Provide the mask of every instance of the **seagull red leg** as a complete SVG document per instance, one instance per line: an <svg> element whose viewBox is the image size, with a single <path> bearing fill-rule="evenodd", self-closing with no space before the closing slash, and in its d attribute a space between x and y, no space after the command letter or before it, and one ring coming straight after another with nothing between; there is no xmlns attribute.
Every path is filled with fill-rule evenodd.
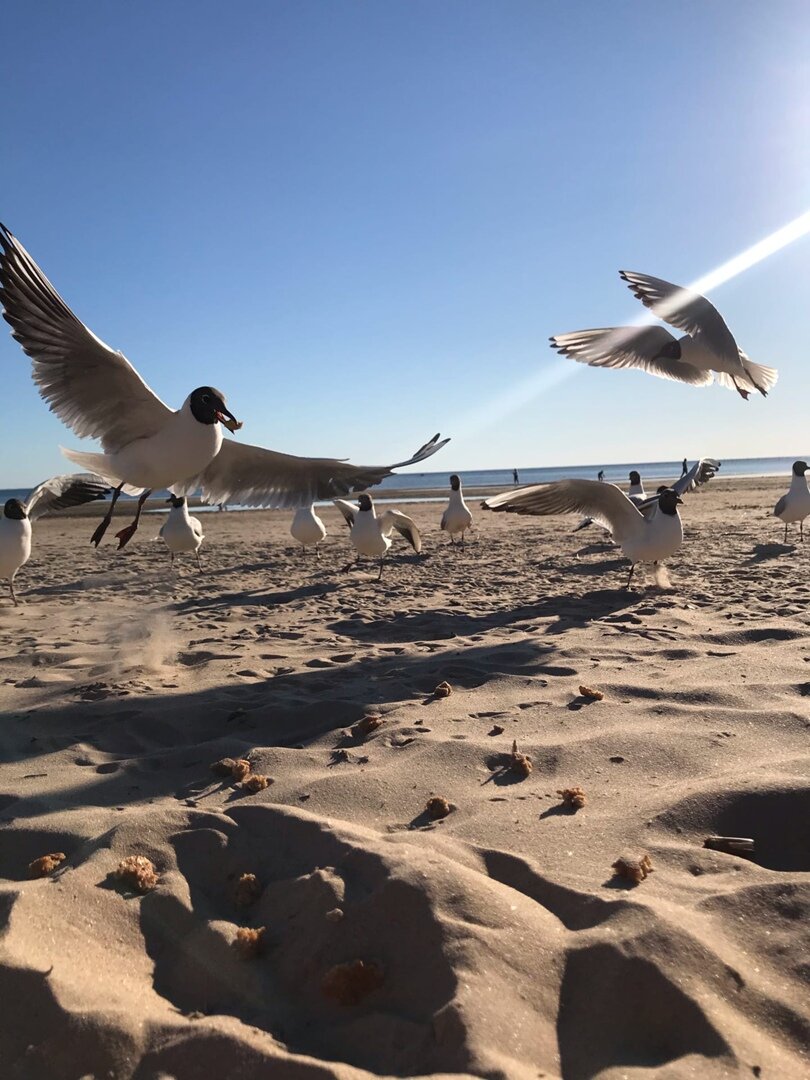
<svg viewBox="0 0 810 1080"><path fill-rule="evenodd" d="M115 506L124 486L122 482L118 487L114 489L110 505L106 515L91 537L91 541L97 548L111 522Z"/></svg>
<svg viewBox="0 0 810 1080"><path fill-rule="evenodd" d="M148 489L143 492L139 498L135 518L131 524L117 533L116 537L119 541L119 546L118 550L121 550L129 541L137 530L142 509L144 503L152 492Z"/></svg>

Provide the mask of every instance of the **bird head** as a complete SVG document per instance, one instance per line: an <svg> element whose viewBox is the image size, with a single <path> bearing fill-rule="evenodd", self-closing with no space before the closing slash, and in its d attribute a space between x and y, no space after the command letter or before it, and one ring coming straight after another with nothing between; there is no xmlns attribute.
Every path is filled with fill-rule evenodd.
<svg viewBox="0 0 810 1080"><path fill-rule="evenodd" d="M13 520L23 520L28 516L24 505L19 499L11 498L5 502L3 511L5 518Z"/></svg>
<svg viewBox="0 0 810 1080"><path fill-rule="evenodd" d="M173 508L177 508L182 507L185 503L185 497L170 494L170 495L166 502L171 504Z"/></svg>
<svg viewBox="0 0 810 1080"><path fill-rule="evenodd" d="M358 509L361 511L370 511L372 508L372 498L367 494L364 493L358 496Z"/></svg>
<svg viewBox="0 0 810 1080"><path fill-rule="evenodd" d="M460 490L461 482L459 476L454 474L449 477L451 489L455 491Z"/></svg>
<svg viewBox="0 0 810 1080"><path fill-rule="evenodd" d="M634 470L629 473L629 481L631 485L641 485L641 480L640 473Z"/></svg>
<svg viewBox="0 0 810 1080"><path fill-rule="evenodd" d="M683 500L679 497L675 491L669 488L665 488L659 495L658 500L659 509L664 513L670 515L677 515L677 505L682 504Z"/></svg>
<svg viewBox="0 0 810 1080"><path fill-rule="evenodd" d="M189 403L192 414L198 422L209 425L220 422L232 432L236 432L242 427L242 423L237 420L225 405L224 395L214 387L204 386L196 389L190 394Z"/></svg>
<svg viewBox="0 0 810 1080"><path fill-rule="evenodd" d="M799 460L793 463L792 470L794 475L803 476L808 470L808 463L802 460Z"/></svg>

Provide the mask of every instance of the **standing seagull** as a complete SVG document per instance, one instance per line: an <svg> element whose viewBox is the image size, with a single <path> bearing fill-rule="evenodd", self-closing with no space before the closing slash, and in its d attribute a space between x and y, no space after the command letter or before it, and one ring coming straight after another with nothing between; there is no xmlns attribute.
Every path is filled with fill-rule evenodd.
<svg viewBox="0 0 810 1080"><path fill-rule="evenodd" d="M449 534L451 545L455 543L453 538L455 534L460 533L462 547L464 543L464 534L472 525L472 515L467 506L463 497L461 481L458 475L454 474L449 477L451 488L448 505L441 518L441 529Z"/></svg>
<svg viewBox="0 0 810 1080"><path fill-rule="evenodd" d="M787 493L780 498L774 509L774 515L780 518L785 524L784 542L787 544L788 524L798 521L800 528L800 539L803 543L803 521L810 513L810 489L805 475L809 467L805 461L800 460L793 463L791 485Z"/></svg>
<svg viewBox="0 0 810 1080"><path fill-rule="evenodd" d="M685 333L678 339L662 326L648 325L591 329L550 337L551 345L563 355L590 366L612 368L638 368L660 377L700 386L712 384L715 375L721 385L736 390L745 400L756 389L765 397L778 379L778 370L753 363L739 347L723 318L710 301L701 295L658 278L621 270L620 275L637 298L659 318Z"/></svg>
<svg viewBox="0 0 810 1080"><path fill-rule="evenodd" d="M482 507L486 509L528 515L546 515L579 512L587 514L610 529L614 539L631 563L627 585L629 589L636 563L658 564L678 551L684 537L677 507L682 503L681 494L712 478L717 468L717 462L707 459L700 461L671 488L667 488L644 504L636 505L615 485L587 480L573 479L525 488L517 492L505 492L483 502ZM645 516L648 507L652 507L652 512Z"/></svg>
<svg viewBox="0 0 810 1080"><path fill-rule="evenodd" d="M171 555L170 565L173 566L175 553L193 552L196 557L198 568L202 573L199 550L204 537L202 524L199 519L188 514L186 497L171 494L167 502L172 503L168 518L159 531L159 535L164 541Z"/></svg>
<svg viewBox="0 0 810 1080"><path fill-rule="evenodd" d="M305 551L308 545L313 545L316 557L320 558L319 544L327 535L326 527L320 517L315 512L312 502L309 506L299 508L295 514L290 529L291 536L300 543Z"/></svg>
<svg viewBox="0 0 810 1080"><path fill-rule="evenodd" d="M417 554L421 552L421 536L415 522L406 515L396 510L388 509L381 517L377 518L372 498L367 494L361 494L358 499L358 510L344 500L334 499L334 503L341 512L350 528L350 539L358 554L356 562L364 555L379 558L380 562L378 581L382 576L384 559L391 545L391 533L395 529L405 538ZM352 562L344 568L344 573L351 568Z"/></svg>
<svg viewBox="0 0 810 1080"><path fill-rule="evenodd" d="M97 545L102 540L120 493L141 494L134 522L118 534L119 548L127 543L137 528L143 503L153 489L167 488L181 496L200 488L208 503L292 508L374 486L394 470L426 459L447 444L436 435L407 460L384 466L357 466L336 459L297 457L223 439L220 422L233 432L242 426L225 406L223 394L208 385L194 390L176 413L156 396L121 353L113 351L76 318L27 252L11 233L0 224L0 298L13 335L33 361L33 378L52 410L79 436L100 438L104 454L65 451L66 456L117 484L109 512L91 539Z"/></svg>
<svg viewBox="0 0 810 1080"><path fill-rule="evenodd" d="M32 532L31 522L46 514L104 498L111 490L98 476L79 474L53 477L34 489L23 502L15 498L6 501L0 519L0 578L8 581L11 597L16 607L18 603L14 589L14 578L19 568L27 562L31 554Z"/></svg>

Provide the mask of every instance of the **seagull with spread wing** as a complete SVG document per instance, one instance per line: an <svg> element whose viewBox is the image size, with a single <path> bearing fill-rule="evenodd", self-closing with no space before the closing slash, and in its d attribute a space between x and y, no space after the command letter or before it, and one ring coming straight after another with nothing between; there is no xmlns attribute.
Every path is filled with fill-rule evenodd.
<svg viewBox="0 0 810 1080"><path fill-rule="evenodd" d="M104 453L63 451L69 459L101 475L115 486L111 507L91 539L97 545L102 540L121 492L140 495L134 522L117 534L121 549L137 530L143 504L152 490L169 489L174 495L187 495L199 488L208 503L232 502L250 506L292 508L374 486L395 469L425 460L448 442L437 435L407 460L384 466L357 466L336 459L296 457L222 438L221 424L233 432L242 427L225 405L224 394L209 385L196 388L176 412L158 398L123 355L107 346L74 315L24 248L5 227L0 224L0 301L13 335L33 362L33 378L45 400L60 419L79 436L100 439Z"/></svg>
<svg viewBox="0 0 810 1080"><path fill-rule="evenodd" d="M357 563L363 555L379 558L380 562L378 581L382 576L384 559L392 543L391 534L395 530L406 539L417 554L421 553L421 535L415 523L411 518L397 510L390 509L385 511L381 517L377 517L373 502L369 494L361 494L358 499L357 509L349 503L339 499L333 500L336 507L340 510L350 529L350 539L357 553ZM343 569L345 573L354 564L350 563Z"/></svg>
<svg viewBox="0 0 810 1080"><path fill-rule="evenodd" d="M14 498L5 501L0 519L0 578L8 582L12 599L16 607L18 603L14 589L14 578L17 572L28 560L31 554L32 536L31 523L44 515L104 498L110 491L109 487L100 477L87 474L56 476L37 486L24 501Z"/></svg>
<svg viewBox="0 0 810 1080"><path fill-rule="evenodd" d="M657 317L684 333L678 339L661 325L626 326L585 330L552 336L550 340L552 347L567 357L589 366L609 368L637 368L663 378L699 386L709 385L716 379L723 386L736 390L746 400L755 389L765 397L778 380L778 370L752 362L740 348L720 313L704 296L657 278L629 271L620 271L620 275L637 298Z"/></svg>
<svg viewBox="0 0 810 1080"><path fill-rule="evenodd" d="M712 478L720 464L710 459L703 459L670 488L665 488L657 495L640 504L635 504L616 485L583 479L571 479L502 493L482 502L482 509L536 516L571 513L584 513L610 530L614 539L631 563L627 585L629 589L636 563L659 564L679 550L684 537L678 507L683 502L681 495Z"/></svg>

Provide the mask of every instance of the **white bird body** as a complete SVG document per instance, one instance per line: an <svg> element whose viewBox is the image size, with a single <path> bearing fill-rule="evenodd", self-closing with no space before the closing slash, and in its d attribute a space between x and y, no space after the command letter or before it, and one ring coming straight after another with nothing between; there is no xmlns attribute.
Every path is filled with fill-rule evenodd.
<svg viewBox="0 0 810 1080"><path fill-rule="evenodd" d="M391 534L395 529L403 536L417 553L421 553L421 535L414 521L406 515L396 510L390 509L385 511L382 516L378 518L372 499L366 494L361 494L356 507L340 499L333 500L335 505L342 513L350 529L350 540L359 557L363 555L380 559L380 578L382 574L383 560L392 543Z"/></svg>
<svg viewBox="0 0 810 1080"><path fill-rule="evenodd" d="M810 513L810 488L808 484L806 474L809 466L803 461L798 461L793 464L791 483L789 490L777 503L774 509L774 515L781 519L785 524L785 543L787 539L787 524L799 522L800 527L800 537L803 541L803 521Z"/></svg>
<svg viewBox="0 0 810 1080"><path fill-rule="evenodd" d="M310 545L317 545L327 536L327 530L321 518L315 512L313 503L306 507L300 507L295 514L290 529L291 536L305 548Z"/></svg>
<svg viewBox="0 0 810 1080"><path fill-rule="evenodd" d="M220 423L208 424L200 423L191 412L191 398L189 394L179 411L173 413L161 428L151 436L135 439L114 452L101 454L63 449L63 453L69 460L100 475L116 486L123 482L126 494L137 495L146 490L168 489L179 494L187 494L184 482L194 481L219 452L223 441Z"/></svg>
<svg viewBox="0 0 810 1080"><path fill-rule="evenodd" d="M449 534L451 538L460 533L463 544L464 534L472 525L472 515L464 500L460 478L454 475L450 477L451 487L448 504L442 516L440 528Z"/></svg>
<svg viewBox="0 0 810 1080"><path fill-rule="evenodd" d="M174 553L196 552L200 547L204 538L203 527L199 519L189 515L185 498L180 506L173 506L170 510L166 521L161 528L159 533L169 550Z"/></svg>
<svg viewBox="0 0 810 1080"><path fill-rule="evenodd" d="M31 522L27 516L21 520L9 519L4 513L0 520L0 578L7 581L12 582L16 573L28 560L31 554L32 532Z"/></svg>

